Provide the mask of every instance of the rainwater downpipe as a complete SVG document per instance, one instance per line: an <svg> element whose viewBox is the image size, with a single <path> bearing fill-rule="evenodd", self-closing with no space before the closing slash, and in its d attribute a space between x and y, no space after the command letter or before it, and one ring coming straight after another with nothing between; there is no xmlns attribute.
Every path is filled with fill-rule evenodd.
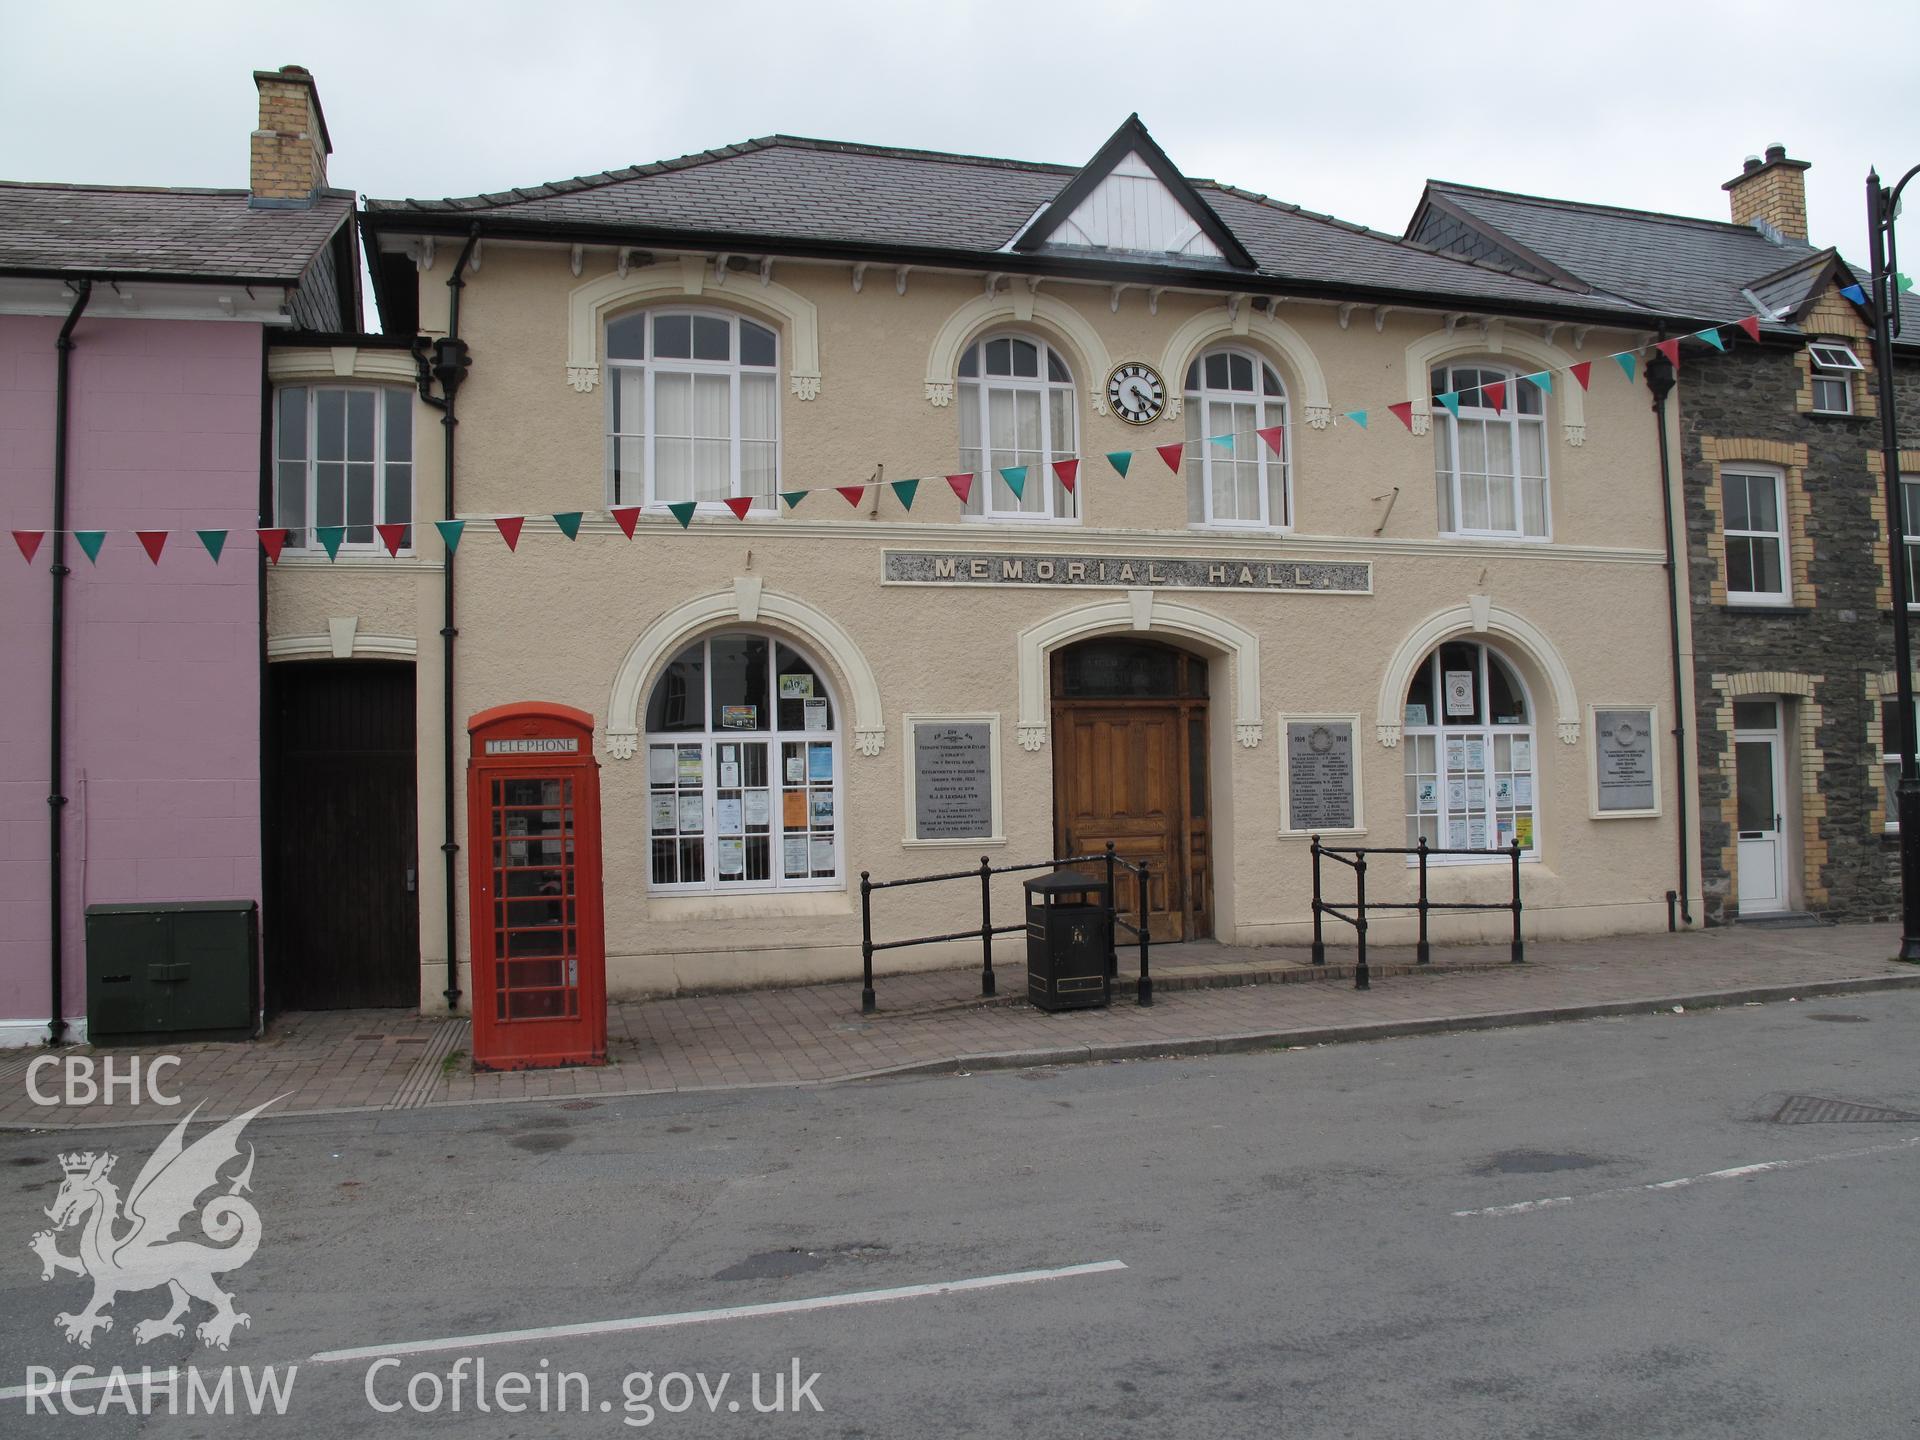
<svg viewBox="0 0 1920 1440"><path fill-rule="evenodd" d="M1673 515L1673 496L1666 402L1676 382L1675 368L1663 355L1656 353L1646 366L1645 379L1653 398L1651 406L1656 418L1665 533L1665 561L1668 578L1670 646L1678 835L1678 898L1682 923L1691 926L1690 895L1688 778L1688 747L1679 616L1686 576L1680 567Z"/></svg>
<svg viewBox="0 0 1920 1440"><path fill-rule="evenodd" d="M464 273L481 233L477 224L471 229L447 283L450 292L446 337L432 342L430 358L424 337L416 337L413 352L419 372L419 393L425 402L441 411L444 441L444 518L455 518L455 441L457 393L471 363L459 332ZM443 792L444 924L448 981L443 993L450 1011L457 1010L461 994L458 975L456 874L460 848L455 833L455 792L456 748L454 670L457 629L455 623L455 553L451 547L444 554L443 585ZM432 382L438 379L441 396L431 394Z"/></svg>
<svg viewBox="0 0 1920 1440"><path fill-rule="evenodd" d="M64 659L66 554L70 355L73 348L72 334L90 298L92 281L84 278L77 281L75 300L57 337L51 552L50 725L49 857L51 914L49 1046L64 1044L66 1033L64 982L63 829L68 798L64 792Z"/></svg>

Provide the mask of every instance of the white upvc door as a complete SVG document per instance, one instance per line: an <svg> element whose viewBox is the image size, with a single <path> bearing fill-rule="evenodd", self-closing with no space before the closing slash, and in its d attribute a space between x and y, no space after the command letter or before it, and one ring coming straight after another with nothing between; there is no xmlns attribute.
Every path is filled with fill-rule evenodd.
<svg viewBox="0 0 1920 1440"><path fill-rule="evenodd" d="M1788 907L1787 846L1784 831L1784 749L1778 701L1736 703L1735 776L1737 811L1737 889L1739 913L1747 915L1781 912Z"/></svg>

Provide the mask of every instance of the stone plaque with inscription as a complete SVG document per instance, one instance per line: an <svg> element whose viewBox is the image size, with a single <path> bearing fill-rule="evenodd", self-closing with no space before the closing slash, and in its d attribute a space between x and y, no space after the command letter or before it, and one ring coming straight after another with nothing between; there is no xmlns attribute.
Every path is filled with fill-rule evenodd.
<svg viewBox="0 0 1920 1440"><path fill-rule="evenodd" d="M1595 711L1595 729L1598 809L1602 812L1642 811L1656 808L1652 714L1646 709Z"/></svg>
<svg viewBox="0 0 1920 1440"><path fill-rule="evenodd" d="M1350 721L1290 721L1287 725L1288 812L1287 829L1302 832L1355 829L1354 727Z"/></svg>
<svg viewBox="0 0 1920 1440"><path fill-rule="evenodd" d="M924 840L987 838L993 836L992 726L984 721L919 721L913 727L914 838Z"/></svg>

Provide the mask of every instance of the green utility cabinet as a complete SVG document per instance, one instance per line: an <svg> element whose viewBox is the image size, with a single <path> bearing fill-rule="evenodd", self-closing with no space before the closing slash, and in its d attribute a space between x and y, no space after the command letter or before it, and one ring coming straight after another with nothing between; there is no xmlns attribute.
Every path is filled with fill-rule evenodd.
<svg viewBox="0 0 1920 1440"><path fill-rule="evenodd" d="M257 906L252 900L148 904L103 904L86 907L88 1038L91 1043L181 1033L243 1037L254 1029L257 964Z"/></svg>

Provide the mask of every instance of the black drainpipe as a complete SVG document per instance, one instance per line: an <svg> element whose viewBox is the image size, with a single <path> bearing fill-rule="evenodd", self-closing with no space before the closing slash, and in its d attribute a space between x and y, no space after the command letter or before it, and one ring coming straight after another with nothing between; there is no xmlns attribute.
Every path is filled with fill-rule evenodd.
<svg viewBox="0 0 1920 1440"><path fill-rule="evenodd" d="M1669 595L1670 649L1673 702L1678 845L1679 905L1682 922L1691 926L1689 857L1688 756L1680 636L1680 599L1686 578L1677 557L1666 402L1676 382L1675 367L1657 351L1645 367L1645 379L1653 397L1651 407L1656 417Z"/></svg>
<svg viewBox="0 0 1920 1440"><path fill-rule="evenodd" d="M455 518L455 438L457 393L471 363L465 342L459 339L460 306L466 266L481 235L477 224L470 231L447 284L450 291L447 336L432 343L430 357L425 337L416 337L412 351L419 371L419 394L425 402L441 411L444 441L444 516ZM456 872L460 847L455 836L455 746L454 660L457 631L455 624L455 554L449 549L443 560L443 806L443 838L447 987L443 993L450 1010L457 1010L461 993L458 982ZM439 380L441 396L431 394L433 380Z"/></svg>
<svg viewBox="0 0 1920 1440"><path fill-rule="evenodd" d="M49 846L51 917L49 1046L63 1044L66 1032L63 965L64 929L63 900L63 845L64 811L69 799L64 791L64 589L69 570L65 563L67 518L67 453L70 355L73 348L72 334L90 298L92 281L84 278L77 282L75 300L57 338L51 572L50 741Z"/></svg>

